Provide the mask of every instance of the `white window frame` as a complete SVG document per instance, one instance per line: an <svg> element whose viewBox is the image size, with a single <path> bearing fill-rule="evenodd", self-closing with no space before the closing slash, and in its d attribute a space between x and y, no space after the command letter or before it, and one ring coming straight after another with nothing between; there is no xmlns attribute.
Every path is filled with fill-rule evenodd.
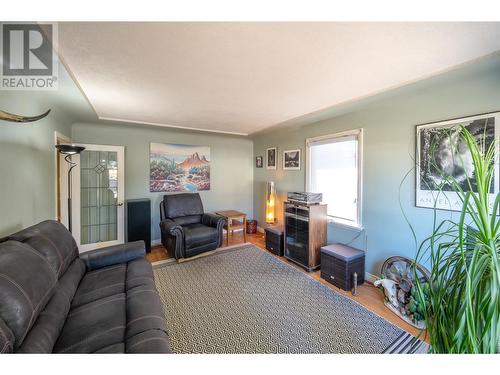
<svg viewBox="0 0 500 375"><path fill-rule="evenodd" d="M340 221L331 216L328 216L328 222L336 224L336 225L362 230L362 209L363 165L363 129L361 128L356 129L309 138L306 139L306 182L305 180L306 191L310 191L311 181L311 147L314 143L326 141L332 139L336 139L355 136L358 141L358 156L357 160L358 162L357 169L358 173L357 210L357 217L356 224L349 224L344 221Z"/></svg>

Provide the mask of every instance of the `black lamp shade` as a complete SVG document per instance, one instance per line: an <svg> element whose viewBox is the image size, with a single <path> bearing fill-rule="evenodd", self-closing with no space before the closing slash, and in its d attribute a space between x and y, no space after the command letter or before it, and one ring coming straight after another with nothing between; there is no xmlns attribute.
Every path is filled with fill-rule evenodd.
<svg viewBox="0 0 500 375"><path fill-rule="evenodd" d="M68 144L60 144L55 146L58 151L62 154L70 155L79 154L86 149L85 148L85 147Z"/></svg>

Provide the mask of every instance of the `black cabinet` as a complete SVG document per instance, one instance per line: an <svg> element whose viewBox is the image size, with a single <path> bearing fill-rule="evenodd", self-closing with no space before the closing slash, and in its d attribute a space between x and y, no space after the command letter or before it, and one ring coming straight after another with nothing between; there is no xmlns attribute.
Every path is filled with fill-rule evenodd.
<svg viewBox="0 0 500 375"><path fill-rule="evenodd" d="M147 252L151 252L151 203L150 199L134 199L126 201L126 216L127 230L126 232L127 236L126 241L129 242L141 240L145 242Z"/></svg>
<svg viewBox="0 0 500 375"><path fill-rule="evenodd" d="M278 256L283 256L284 252L283 230L279 227L270 227L265 229L265 239L266 249Z"/></svg>
<svg viewBox="0 0 500 375"><path fill-rule="evenodd" d="M321 248L321 277L331 283L344 290L351 290L354 285L354 274L357 274L357 285L363 284L365 275L365 254L364 252L342 244L333 244Z"/></svg>

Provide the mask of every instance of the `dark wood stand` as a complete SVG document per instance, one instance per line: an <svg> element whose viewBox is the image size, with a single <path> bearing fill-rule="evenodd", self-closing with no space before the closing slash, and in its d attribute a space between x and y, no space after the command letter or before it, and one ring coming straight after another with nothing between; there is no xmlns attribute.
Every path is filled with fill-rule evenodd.
<svg viewBox="0 0 500 375"><path fill-rule="evenodd" d="M308 272L317 269L320 265L320 251L322 246L326 245L327 241L327 204L305 205L285 201L284 204L284 237L285 241L284 256L288 259L304 267Z"/></svg>

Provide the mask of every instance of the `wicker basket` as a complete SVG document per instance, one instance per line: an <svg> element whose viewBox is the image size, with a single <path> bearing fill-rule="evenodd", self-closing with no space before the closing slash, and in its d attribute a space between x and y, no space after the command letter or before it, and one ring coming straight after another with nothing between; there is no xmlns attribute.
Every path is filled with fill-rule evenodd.
<svg viewBox="0 0 500 375"><path fill-rule="evenodd" d="M255 220L247 220L246 223L246 233L251 234L255 234L257 231L257 221Z"/></svg>

